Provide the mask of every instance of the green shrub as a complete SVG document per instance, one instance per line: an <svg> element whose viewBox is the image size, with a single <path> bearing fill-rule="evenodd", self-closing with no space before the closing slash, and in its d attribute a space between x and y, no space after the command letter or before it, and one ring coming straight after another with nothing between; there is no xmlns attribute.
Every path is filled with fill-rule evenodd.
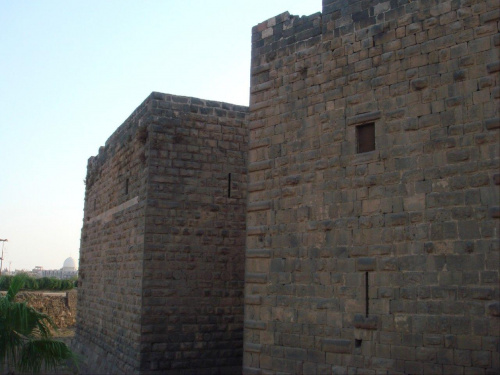
<svg viewBox="0 0 500 375"><path fill-rule="evenodd" d="M0 290L8 290L10 286L12 278L12 276L1 276L0 279Z"/></svg>
<svg viewBox="0 0 500 375"><path fill-rule="evenodd" d="M24 290L58 290L63 291L72 289L76 285L74 279L62 280L51 277L36 278L25 276ZM4 291L9 289L13 276L4 275L0 277L0 290Z"/></svg>
<svg viewBox="0 0 500 375"><path fill-rule="evenodd" d="M38 282L36 279L28 277L25 281L24 288L26 290L38 290Z"/></svg>

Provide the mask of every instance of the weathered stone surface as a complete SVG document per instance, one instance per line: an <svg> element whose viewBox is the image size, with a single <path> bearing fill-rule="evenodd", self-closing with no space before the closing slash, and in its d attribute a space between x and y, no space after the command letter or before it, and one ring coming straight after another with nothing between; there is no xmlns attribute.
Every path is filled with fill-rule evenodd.
<svg viewBox="0 0 500 375"><path fill-rule="evenodd" d="M353 324L355 328L362 329L373 330L377 329L378 325L378 320L379 322L378 316L371 316L367 317L360 314L355 314Z"/></svg>
<svg viewBox="0 0 500 375"><path fill-rule="evenodd" d="M84 226L82 230L77 330L75 339L78 350L88 359L85 370L91 373L166 373L170 371L212 371L241 372L242 355L244 258L246 212L247 108L230 104L158 93L152 93L108 140L97 156L89 160L86 186ZM257 204L255 213L270 208L265 204Z"/></svg>
<svg viewBox="0 0 500 375"><path fill-rule="evenodd" d="M500 3L492 1L371 1L323 0L322 14L299 18L285 13L254 31L252 50L252 82L258 83L252 92L249 121L250 143L261 146L250 161L249 182L252 187L264 181L267 188L249 192L247 246L252 257L260 248L270 255L266 263L247 261L246 273L260 277L247 279L246 290L262 297L262 303L246 310L246 319L267 321L266 333L254 326L245 326L246 341L259 345L269 358L258 363L255 356L244 356L245 366L266 373L321 373L320 362L309 363L300 356L284 360L286 355L312 341L330 366L324 373L420 373L438 374L499 372L498 349L483 346L482 339L492 334L499 341L498 300L500 296L498 281L500 262L498 254L499 160L498 22ZM375 124L375 150L359 154L359 125ZM331 301L321 306L314 302L320 297ZM272 146L264 143L273 134Z"/></svg>
<svg viewBox="0 0 500 375"><path fill-rule="evenodd" d="M493 316L500 317L500 302L493 302L495 303L491 303L487 306L488 312L489 314Z"/></svg>
<svg viewBox="0 0 500 375"><path fill-rule="evenodd" d="M349 340L335 339L324 339L322 342L322 350L326 352L339 353L350 353L351 351L351 341Z"/></svg>
<svg viewBox="0 0 500 375"><path fill-rule="evenodd" d="M82 245L78 335L95 369L101 372L186 374L194 372L266 374L289 373L420 373L439 374L500 372L498 352L499 298L498 204L499 198L499 116L498 1L368 1L323 0L323 12L299 18L287 12L256 25L252 30L251 105L247 116L246 108L192 98L153 93L117 131L89 164ZM243 265L245 261L245 320L243 316ZM376 147L360 154L361 141ZM374 124L374 134L361 131L368 122ZM243 257L245 236L247 256Z"/></svg>

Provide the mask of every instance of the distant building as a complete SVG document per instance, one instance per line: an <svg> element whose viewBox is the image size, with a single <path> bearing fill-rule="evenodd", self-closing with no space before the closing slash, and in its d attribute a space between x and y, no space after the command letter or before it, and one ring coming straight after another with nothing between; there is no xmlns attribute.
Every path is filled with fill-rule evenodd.
<svg viewBox="0 0 500 375"><path fill-rule="evenodd" d="M69 277L76 276L78 273L77 269L76 262L72 257L68 257L64 262L63 264L63 268L61 269L63 276L70 275ZM68 277L63 277L66 278Z"/></svg>
<svg viewBox="0 0 500 375"><path fill-rule="evenodd" d="M31 272L32 275L36 277L51 277L59 279L69 279L73 277L78 276L78 272L76 262L73 257L69 257L64 261L62 269L45 270L40 266L36 266Z"/></svg>

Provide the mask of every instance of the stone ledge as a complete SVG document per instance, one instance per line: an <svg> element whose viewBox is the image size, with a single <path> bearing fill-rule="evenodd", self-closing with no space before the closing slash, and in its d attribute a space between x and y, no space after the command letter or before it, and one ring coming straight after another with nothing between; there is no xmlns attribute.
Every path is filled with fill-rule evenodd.
<svg viewBox="0 0 500 375"><path fill-rule="evenodd" d="M263 211L270 210L272 205L272 201L268 200L266 201L261 201L249 203L247 207L247 211L250 212Z"/></svg>
<svg viewBox="0 0 500 375"><path fill-rule="evenodd" d="M262 350L262 345L260 344L254 344L249 342L245 344L245 351L247 352L256 353L260 353Z"/></svg>
<svg viewBox="0 0 500 375"><path fill-rule="evenodd" d="M490 118L492 119L485 120L485 126L487 130L492 130L500 128L500 118Z"/></svg>
<svg viewBox="0 0 500 375"><path fill-rule="evenodd" d="M375 121L381 117L381 112L379 111L372 111L374 112L370 112L361 114L351 117L347 119L347 125L358 125L367 122Z"/></svg>
<svg viewBox="0 0 500 375"><path fill-rule="evenodd" d="M98 221L102 220L103 222L107 222L111 221L114 214L136 205L139 201L139 196L137 196L133 198L98 215L86 221L86 224L90 224L96 221Z"/></svg>

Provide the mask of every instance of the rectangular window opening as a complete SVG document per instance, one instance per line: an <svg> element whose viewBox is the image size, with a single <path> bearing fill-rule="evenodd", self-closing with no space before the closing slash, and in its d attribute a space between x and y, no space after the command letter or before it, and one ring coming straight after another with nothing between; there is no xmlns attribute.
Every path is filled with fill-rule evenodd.
<svg viewBox="0 0 500 375"><path fill-rule="evenodd" d="M356 128L357 150L358 153L363 153L373 151L375 150L375 123L367 123L369 124L358 125Z"/></svg>
<svg viewBox="0 0 500 375"><path fill-rule="evenodd" d="M127 195L129 191L129 179L127 178L125 182L125 195Z"/></svg>
<svg viewBox="0 0 500 375"><path fill-rule="evenodd" d="M228 176L228 198L232 197L231 196L231 173L229 173Z"/></svg>

